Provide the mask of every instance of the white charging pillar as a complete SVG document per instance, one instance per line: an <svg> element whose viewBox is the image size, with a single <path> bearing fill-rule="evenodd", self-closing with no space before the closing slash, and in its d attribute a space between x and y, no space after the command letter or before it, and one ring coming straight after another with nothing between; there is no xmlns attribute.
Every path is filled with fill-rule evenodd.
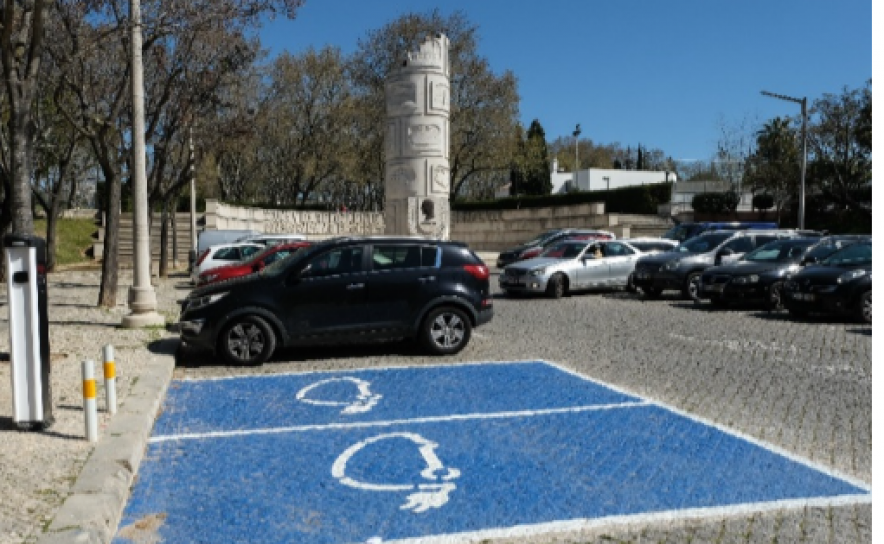
<svg viewBox="0 0 884 544"><path fill-rule="evenodd" d="M49 359L47 303L46 299L47 291L45 269L45 241L39 237L15 234L4 237L7 276L12 394L13 408L13 421L22 429L44 429L53 423L49 377Z"/></svg>

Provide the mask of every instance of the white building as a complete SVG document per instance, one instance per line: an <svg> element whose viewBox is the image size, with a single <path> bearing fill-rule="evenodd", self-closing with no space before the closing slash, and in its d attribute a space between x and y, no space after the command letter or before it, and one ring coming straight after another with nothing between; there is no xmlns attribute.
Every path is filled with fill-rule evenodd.
<svg viewBox="0 0 884 544"><path fill-rule="evenodd" d="M551 177L552 185L552 194L559 194L574 191L595 191L622 188L632 186L659 183L669 181L673 182L677 181L675 172L661 171L629 170L592 168L575 172L559 172L557 159L553 159Z"/></svg>

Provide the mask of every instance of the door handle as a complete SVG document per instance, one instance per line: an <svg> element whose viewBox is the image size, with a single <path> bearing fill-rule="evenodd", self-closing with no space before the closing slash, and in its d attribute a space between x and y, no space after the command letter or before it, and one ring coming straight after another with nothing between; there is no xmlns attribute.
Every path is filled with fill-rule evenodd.
<svg viewBox="0 0 884 544"><path fill-rule="evenodd" d="M346 289L349 290L356 290L361 289L365 287L365 283L352 283L348 285L347 285Z"/></svg>

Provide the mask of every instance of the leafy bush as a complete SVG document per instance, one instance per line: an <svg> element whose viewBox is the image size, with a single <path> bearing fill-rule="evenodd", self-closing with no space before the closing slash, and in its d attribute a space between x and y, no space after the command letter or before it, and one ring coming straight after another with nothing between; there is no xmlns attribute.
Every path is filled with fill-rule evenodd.
<svg viewBox="0 0 884 544"><path fill-rule="evenodd" d="M722 192L715 192L703 193L695 195L692 200L692 206L695 212L704 213L726 213L735 211L740 201L740 194L733 190Z"/></svg>
<svg viewBox="0 0 884 544"><path fill-rule="evenodd" d="M670 202L672 183L659 183L627 187L605 191L581 191L552 195L507 197L495 200L473 201L455 200L452 204L452 211L473 211L496 210L553 207L573 205L595 202L605 202L606 213L637 214L657 214L657 205Z"/></svg>
<svg viewBox="0 0 884 544"><path fill-rule="evenodd" d="M753 196L752 203L753 208L764 211L770 209L774 207L774 199L772 195L766 194L757 194Z"/></svg>

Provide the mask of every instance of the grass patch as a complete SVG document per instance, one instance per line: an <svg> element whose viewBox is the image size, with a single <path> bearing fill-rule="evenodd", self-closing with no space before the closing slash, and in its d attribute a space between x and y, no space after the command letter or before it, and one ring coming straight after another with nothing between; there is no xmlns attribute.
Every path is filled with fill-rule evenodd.
<svg viewBox="0 0 884 544"><path fill-rule="evenodd" d="M56 262L58 266L63 266L95 262L91 258L86 256L86 250L92 247L94 241L93 235L98 229L94 220L89 218L79 219L60 218L58 222L56 232L57 237L56 244ZM46 238L46 219L37 219L35 223L35 235Z"/></svg>

